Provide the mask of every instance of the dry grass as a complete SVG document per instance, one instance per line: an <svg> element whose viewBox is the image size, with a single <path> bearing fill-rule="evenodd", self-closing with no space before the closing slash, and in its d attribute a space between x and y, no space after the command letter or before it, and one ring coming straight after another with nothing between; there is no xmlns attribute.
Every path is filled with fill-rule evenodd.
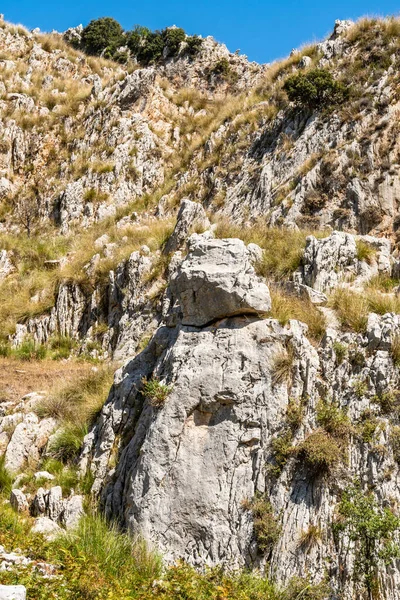
<svg viewBox="0 0 400 600"><path fill-rule="evenodd" d="M290 385L291 381L293 364L295 358L293 346L289 345L286 347L282 347L275 355L273 360L272 369L272 381L274 385L280 385L285 383Z"/></svg>
<svg viewBox="0 0 400 600"><path fill-rule="evenodd" d="M367 326L368 314L368 303L365 297L357 293L344 288L337 288L329 299L329 306L335 310L343 327L358 332L364 332Z"/></svg>
<svg viewBox="0 0 400 600"><path fill-rule="evenodd" d="M257 267L258 273L264 277L279 280L286 278L291 274L300 266L306 243L306 238L310 235L321 238L328 234L322 231L304 230L296 230L290 229L269 227L260 220L250 227L246 227L235 225L221 219L217 223L215 234L218 238L235 237L242 239L246 244L251 243L255 243L265 250L263 259Z"/></svg>
<svg viewBox="0 0 400 600"><path fill-rule="evenodd" d="M297 297L286 293L281 289L277 287L271 287L270 289L272 304L271 317L277 319L283 325L287 324L290 319L295 319L305 323L308 327L309 336L316 342L320 342L325 333L326 325L324 316L309 300Z"/></svg>
<svg viewBox="0 0 400 600"><path fill-rule="evenodd" d="M50 360L34 361L28 362L5 358L0 358L0 396L1 400L6 400L15 401L27 394L34 391L43 391L48 392L55 387L78 381L89 373L93 369L93 365L89 363L74 361L62 362Z"/></svg>

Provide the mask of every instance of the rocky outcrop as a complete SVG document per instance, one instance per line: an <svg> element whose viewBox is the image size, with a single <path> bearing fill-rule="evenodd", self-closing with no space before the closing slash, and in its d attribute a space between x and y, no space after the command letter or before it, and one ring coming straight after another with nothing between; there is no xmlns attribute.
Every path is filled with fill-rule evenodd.
<svg viewBox="0 0 400 600"><path fill-rule="evenodd" d="M182 324L200 327L222 318L241 314L258 315L268 312L271 306L269 291L265 283L256 277L252 262L256 256L261 254L261 248L246 248L245 244L239 239L220 240L194 234L188 241L188 255L171 278L171 292L176 296L182 315Z"/></svg>
<svg viewBox="0 0 400 600"><path fill-rule="evenodd" d="M84 514L83 503L83 496L73 494L69 497L63 499L62 488L58 485L47 490L43 488L38 489L30 507L30 511L33 516L40 520L40 523L44 523L43 519L45 518L67 529L72 529L76 528L82 515Z"/></svg>

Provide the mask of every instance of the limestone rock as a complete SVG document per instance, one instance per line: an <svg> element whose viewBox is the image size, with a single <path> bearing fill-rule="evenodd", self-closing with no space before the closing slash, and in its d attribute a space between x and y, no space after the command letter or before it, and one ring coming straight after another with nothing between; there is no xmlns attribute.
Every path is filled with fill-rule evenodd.
<svg viewBox="0 0 400 600"><path fill-rule="evenodd" d="M0 250L0 282L5 279L8 275L15 271L15 268L13 264L10 259L9 253L5 250Z"/></svg>
<svg viewBox="0 0 400 600"><path fill-rule="evenodd" d="M304 280L307 285L320 292L324 292L329 291L338 286L339 282L344 279L346 272L356 274L357 259L357 252L356 241L352 235L341 232L333 232L329 237L319 240L312 236L308 237L304 254L303 265Z"/></svg>
<svg viewBox="0 0 400 600"><path fill-rule="evenodd" d="M78 526L80 519L84 513L83 502L83 496L79 495L74 495L64 501L63 506L63 511L61 517L61 521L63 525L67 530L74 529Z"/></svg>
<svg viewBox="0 0 400 600"><path fill-rule="evenodd" d="M268 287L256 275L250 259L251 254L240 239L209 239L205 236L194 234L189 240L188 245L189 251L187 256L171 279L171 289L178 299L183 316L183 324L201 327L215 320L240 314L263 314L270 310L271 305Z"/></svg>
<svg viewBox="0 0 400 600"><path fill-rule="evenodd" d="M155 80L156 74L154 70L150 69L140 69L135 71L130 75L125 78L121 85L118 98L119 103L122 109L125 110L131 107L137 100L141 99L145 100L151 90Z"/></svg>
<svg viewBox="0 0 400 600"><path fill-rule="evenodd" d="M14 586L0 585L0 600L26 600L26 590L25 586L19 585Z"/></svg>
<svg viewBox="0 0 400 600"><path fill-rule="evenodd" d="M169 254L179 249L185 242L189 235L190 231L197 227L203 230L210 228L210 223L201 204L184 199L181 203L177 218L177 222L173 232L166 245L164 253Z"/></svg>
<svg viewBox="0 0 400 600"><path fill-rule="evenodd" d="M46 539L51 540L55 539L63 531L56 522L47 517L38 517L35 522L32 528L32 532L43 535Z"/></svg>
<svg viewBox="0 0 400 600"><path fill-rule="evenodd" d="M28 511L29 507L27 499L25 495L22 490L18 489L12 489L10 496L10 503L13 509L17 512L24 512Z"/></svg>

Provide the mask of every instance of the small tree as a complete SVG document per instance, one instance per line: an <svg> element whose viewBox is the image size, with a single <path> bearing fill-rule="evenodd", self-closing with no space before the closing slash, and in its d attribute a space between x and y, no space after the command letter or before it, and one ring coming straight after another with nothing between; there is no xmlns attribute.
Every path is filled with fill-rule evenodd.
<svg viewBox="0 0 400 600"><path fill-rule="evenodd" d="M110 17L103 17L92 21L84 28L82 35L82 45L84 49L88 54L99 55L107 48L116 49L125 43L125 39L123 30L120 24L114 19Z"/></svg>
<svg viewBox="0 0 400 600"><path fill-rule="evenodd" d="M34 225L37 221L40 213L39 206L40 208L40 198L38 188L36 185L32 185L27 189L13 198L12 201L13 217L19 225L23 227L29 238L30 236Z"/></svg>
<svg viewBox="0 0 400 600"><path fill-rule="evenodd" d="M398 545L394 543L394 533L400 528L400 519L388 508L380 507L372 493L364 493L357 485L344 492L338 508L338 519L334 526L334 533L347 535L349 541L354 543L354 548L356 555L353 571L353 578L362 584L367 594L368 600L372 600L378 596L379 590L378 570L380 565L389 563L391 559L400 556Z"/></svg>
<svg viewBox="0 0 400 600"><path fill-rule="evenodd" d="M349 90L347 86L341 82L335 80L332 74L327 69L314 69L304 73L300 73L290 76L286 81L283 87L287 94L290 101L294 102L298 105L307 107L313 109L340 103L349 98Z"/></svg>

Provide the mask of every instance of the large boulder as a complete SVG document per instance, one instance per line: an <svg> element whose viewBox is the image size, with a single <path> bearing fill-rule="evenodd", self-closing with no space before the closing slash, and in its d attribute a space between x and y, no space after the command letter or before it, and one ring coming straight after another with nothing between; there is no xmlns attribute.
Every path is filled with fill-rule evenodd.
<svg viewBox="0 0 400 600"><path fill-rule="evenodd" d="M250 249L240 239L211 239L206 235L199 235L195 234L190 237L188 244L189 250L188 255L171 278L171 290L178 300L182 313L182 324L201 327L222 318L245 314L262 315L268 312L272 306L268 287L256 274L252 263L254 259L255 251L254 247Z"/></svg>

